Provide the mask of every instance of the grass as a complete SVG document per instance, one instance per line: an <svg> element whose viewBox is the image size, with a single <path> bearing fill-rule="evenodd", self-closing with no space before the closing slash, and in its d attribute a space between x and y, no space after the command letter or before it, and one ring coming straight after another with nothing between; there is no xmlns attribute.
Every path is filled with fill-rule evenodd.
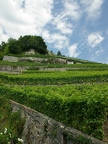
<svg viewBox="0 0 108 144"><path fill-rule="evenodd" d="M10 101L2 97L0 97L0 144L5 144L9 142L13 143L14 144L18 143L18 142L17 138L18 140L19 136L20 138L23 130L23 128L25 121L25 119L21 118L20 112L19 111L17 112L12 113L12 108L9 102Z"/></svg>

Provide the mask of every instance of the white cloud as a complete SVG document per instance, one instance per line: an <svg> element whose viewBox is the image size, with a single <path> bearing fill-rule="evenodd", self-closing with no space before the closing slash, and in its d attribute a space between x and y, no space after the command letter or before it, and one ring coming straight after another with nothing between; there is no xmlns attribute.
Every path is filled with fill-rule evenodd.
<svg viewBox="0 0 108 144"><path fill-rule="evenodd" d="M65 9L65 16L67 16L71 17L71 19L75 20L79 20L79 19L81 15L81 10L79 4L75 1L74 0L68 1L69 0L65 1L64 5Z"/></svg>
<svg viewBox="0 0 108 144"><path fill-rule="evenodd" d="M33 1L29 0L26 0L25 10L26 8L27 10L26 9L27 13L31 15L35 20L36 23L38 21L42 27L46 25L52 18L52 13L51 15L52 11L51 11L53 7L53 0L44 0L46 1L40 0L31 0Z"/></svg>
<svg viewBox="0 0 108 144"><path fill-rule="evenodd" d="M81 0L82 5L83 3L84 9L87 13L89 18L94 19L100 18L99 17L101 14L101 7L104 2L104 0Z"/></svg>
<svg viewBox="0 0 108 144"><path fill-rule="evenodd" d="M7 37L17 38L21 35L31 34L34 35L41 35L42 31L42 30L45 26L52 18L52 12L53 4L53 0L44 0L46 1L40 0L25 0L25 6L24 4L24 0L16 0L12 1L8 0L2 0L4 1L0 1L0 24L1 30L3 26L7 34ZM0 36L3 35L4 37L4 35L2 32ZM22 6L23 4L23 8Z"/></svg>
<svg viewBox="0 0 108 144"><path fill-rule="evenodd" d="M72 24L68 23L64 21L64 22L59 20L57 21L56 22L57 27L56 28L62 32L64 34L72 34L73 30Z"/></svg>
<svg viewBox="0 0 108 144"><path fill-rule="evenodd" d="M72 1L64 0L62 2L63 6L62 10L61 10L55 14L55 16L53 18L52 24L54 25L55 29L60 31L62 34L66 34L70 35L72 34L74 29L73 22L75 22L80 19L81 14L81 10L79 4L73 0Z"/></svg>
<svg viewBox="0 0 108 144"><path fill-rule="evenodd" d="M16 38L16 40L19 36L30 35L38 35L42 36L45 40L48 46L49 47L53 49L54 48L64 51L65 54L68 53L67 55L71 57L76 57L80 54L79 50L83 52L88 41L88 43L89 47L95 47L101 43L104 39L105 35L104 38L101 33L97 32L88 34L88 30L89 32L91 27L92 28L96 30L96 31L100 31L99 28L102 29L99 24L101 22L99 21L98 20L96 24L95 22L95 28L92 22L91 26L90 26L86 20L86 18L94 20L99 18L101 14L101 11L102 5L105 0L79 0L81 1L75 0L22 0L0 0L0 44L2 40L3 41L7 41L8 37ZM88 52L91 56L92 51L97 56L101 55L102 51L101 50L99 46L94 52L94 49L89 48ZM103 30L103 33L108 34L108 29L105 33Z"/></svg>
<svg viewBox="0 0 108 144"><path fill-rule="evenodd" d="M96 56L100 56L102 54L103 50L104 49L101 49L96 51Z"/></svg>
<svg viewBox="0 0 108 144"><path fill-rule="evenodd" d="M99 44L104 40L104 36L103 38L99 32L94 32L96 33L90 33L92 34L88 35L88 40L87 38L88 42L88 45L92 47L92 48L97 46Z"/></svg>
<svg viewBox="0 0 108 144"><path fill-rule="evenodd" d="M69 54L67 54L71 57L77 57L80 53L81 52L77 52L78 43L76 43L72 45L68 48Z"/></svg>
<svg viewBox="0 0 108 144"><path fill-rule="evenodd" d="M6 40L10 37L7 35L6 35L4 30L3 27L0 26L0 42L4 41L8 41Z"/></svg>
<svg viewBox="0 0 108 144"><path fill-rule="evenodd" d="M47 43L51 43L55 46L53 47L60 49L68 47L69 43L69 39L67 35L71 35L73 31L73 26L72 21L69 20L70 17L75 20L78 19L79 15L78 11L79 9L78 5L76 2L72 3L70 3L67 1L63 2L63 8L61 12L60 10L58 15L56 12L53 14L52 15L53 4L53 0L44 0L46 1L40 0L17 0L9 1L11 0L9 0L0 1L0 9L1 10L0 17L1 21L0 22L0 28L1 30L0 35L2 38L0 41L8 39L10 37L18 39L21 34L23 36L28 34L35 35L42 35L45 39ZM49 29L48 31L45 27L48 23L52 25L55 32L53 32L49 33ZM2 28L3 26L6 32L4 35Z"/></svg>
<svg viewBox="0 0 108 144"><path fill-rule="evenodd" d="M42 35L46 42L47 41L49 42L47 43L52 43L53 44L55 48L60 49L65 48L69 45L69 41L67 37L64 35L59 34L61 33L49 33L49 31L48 30L44 30L42 34Z"/></svg>

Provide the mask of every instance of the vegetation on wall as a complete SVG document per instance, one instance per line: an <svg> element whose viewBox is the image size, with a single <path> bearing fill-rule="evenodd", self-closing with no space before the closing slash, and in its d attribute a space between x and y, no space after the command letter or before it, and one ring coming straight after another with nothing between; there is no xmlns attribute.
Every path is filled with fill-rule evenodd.
<svg viewBox="0 0 108 144"><path fill-rule="evenodd" d="M21 144L23 140L22 141L21 136L23 129L23 125L24 127L25 120L21 118L20 112L16 112L12 113L12 108L8 100L0 96L0 144L9 144L7 143L16 144Z"/></svg>

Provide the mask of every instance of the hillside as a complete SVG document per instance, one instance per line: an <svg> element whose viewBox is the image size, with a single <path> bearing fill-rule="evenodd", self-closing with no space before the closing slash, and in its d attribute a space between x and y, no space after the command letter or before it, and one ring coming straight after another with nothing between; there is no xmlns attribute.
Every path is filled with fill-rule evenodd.
<svg viewBox="0 0 108 144"><path fill-rule="evenodd" d="M52 118L65 124L70 127L73 127L92 136L104 141L108 141L108 125L107 121L108 113L107 114L108 106L108 65L73 58L69 58L61 56L45 54L46 55L37 54L33 55L11 55L11 57L17 58L18 61L16 62L5 60L0 61L0 96L4 96L5 98L10 99L27 106L40 112Z"/></svg>

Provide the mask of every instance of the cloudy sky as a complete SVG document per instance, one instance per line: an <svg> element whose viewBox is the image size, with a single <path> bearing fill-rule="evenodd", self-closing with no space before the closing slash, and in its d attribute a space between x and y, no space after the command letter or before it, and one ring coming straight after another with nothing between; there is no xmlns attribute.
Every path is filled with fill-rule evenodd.
<svg viewBox="0 0 108 144"><path fill-rule="evenodd" d="M108 15L107 17L108 11L108 0L0 0L0 43L3 41L7 41L9 37L17 39L21 36L28 35L38 35L43 37L47 45L48 49L54 51L52 52L57 53L59 49L63 55L67 56L72 57L104 63L108 63Z"/></svg>

